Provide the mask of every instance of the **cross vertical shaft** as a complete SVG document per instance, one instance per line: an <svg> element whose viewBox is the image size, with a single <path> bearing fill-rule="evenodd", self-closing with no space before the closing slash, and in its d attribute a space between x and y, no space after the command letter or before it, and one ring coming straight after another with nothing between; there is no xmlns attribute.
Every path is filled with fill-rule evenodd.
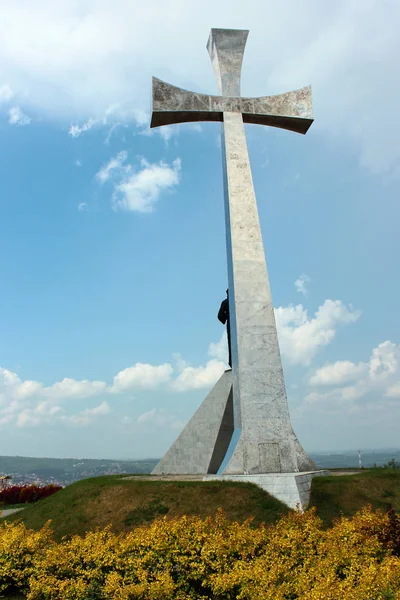
<svg viewBox="0 0 400 600"><path fill-rule="evenodd" d="M220 471L226 473L263 472L261 469L293 471L298 470L295 447L295 438L290 422L270 288L242 115L238 113L223 112L222 135L226 234L232 352L234 424L235 432ZM231 30L212 30L208 44L208 48L214 68L219 89L223 95L240 95L240 80L242 60L247 32Z"/></svg>
<svg viewBox="0 0 400 600"><path fill-rule="evenodd" d="M242 474L287 473L312 470L314 466L298 441L291 426L268 275L243 122L269 125L305 134L312 122L311 88L307 87L280 95L257 98L244 98L239 95L242 62L248 31L212 29L207 46L214 69L221 96L210 96L187 91L153 78L153 110L151 126L202 120L221 121L222 138L229 304L232 350L232 371L224 374L173 445L153 471L155 473L215 473L214 468L218 462L218 474ZM216 418L217 405L212 399L214 394L220 399L220 390L227 386L230 390ZM213 443L209 441L209 429L212 422ZM233 424L230 418L233 405Z"/></svg>

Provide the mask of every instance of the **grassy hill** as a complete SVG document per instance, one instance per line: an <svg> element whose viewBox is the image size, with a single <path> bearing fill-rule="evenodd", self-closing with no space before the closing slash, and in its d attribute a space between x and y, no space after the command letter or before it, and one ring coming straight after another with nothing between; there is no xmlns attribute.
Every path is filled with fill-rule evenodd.
<svg viewBox="0 0 400 600"><path fill-rule="evenodd" d="M318 514L326 524L330 524L333 519L341 515L350 516L366 505L371 504L375 509L379 508L385 510L389 504L398 512L400 512L400 470L394 469L375 468L352 475L317 477L313 480L311 493L310 506L316 506Z"/></svg>
<svg viewBox="0 0 400 600"><path fill-rule="evenodd" d="M250 516L254 517L255 523L275 521L280 515L290 511L287 507L253 484L248 483L188 481L166 481L132 480L120 475L114 475L87 479L72 484L50 497L28 507L21 512L6 517L9 521L21 518L29 528L38 529L51 519L55 538L59 540L65 535L82 534L89 530L100 529L112 522L112 530L117 532L130 530L137 525L150 522L155 518L162 515L173 517L184 515L196 515L205 516L213 514L222 506L228 518L242 522Z"/></svg>
<svg viewBox="0 0 400 600"><path fill-rule="evenodd" d="M255 524L262 522L271 523L289 511L287 507L253 484L231 482L175 481L130 479L126 476L114 475L83 480L72 484L54 495L26 508L22 512L9 516L7 520L22 519L29 528L38 529L50 518L56 539L61 539L64 535L83 534L87 531L103 527L111 523L113 531L117 532L130 530L137 525L150 522L156 517L164 515L171 517L186 515L208 516L214 513L221 506L229 518L241 522L250 516L254 517ZM316 506L318 513L327 525L340 514L352 515L363 506L370 504L375 508L386 508L389 503L400 512L400 471L393 469L372 469L353 475L318 477L313 480L310 506Z"/></svg>

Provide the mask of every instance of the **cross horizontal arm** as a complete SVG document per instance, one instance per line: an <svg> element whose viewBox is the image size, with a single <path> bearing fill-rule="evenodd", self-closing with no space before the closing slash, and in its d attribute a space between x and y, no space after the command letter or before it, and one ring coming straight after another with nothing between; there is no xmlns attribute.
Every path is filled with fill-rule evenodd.
<svg viewBox="0 0 400 600"><path fill-rule="evenodd" d="M311 86L306 87L279 95L253 98L217 96L195 93L174 86L153 77L153 107L151 124L152 128L164 125L188 122L211 121L223 121L223 112L241 113L243 117L243 122L271 126L306 134L313 121Z"/></svg>

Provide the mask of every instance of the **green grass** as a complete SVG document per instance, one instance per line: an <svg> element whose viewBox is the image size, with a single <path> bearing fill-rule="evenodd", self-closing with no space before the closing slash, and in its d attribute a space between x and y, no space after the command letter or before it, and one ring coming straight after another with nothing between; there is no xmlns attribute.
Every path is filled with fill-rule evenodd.
<svg viewBox="0 0 400 600"><path fill-rule="evenodd" d="M289 511L287 507L256 486L250 483L152 480L138 478L133 480L121 475L111 475L82 480L70 485L50 497L28 506L22 511L5 518L9 521L21 520L30 528L37 530L50 519L56 540L75 534L83 535L87 531L111 525L114 532L128 531L136 526L147 523L160 516L171 518L183 515L197 515L203 517L214 514L221 506L229 519L241 522L250 517L254 517L254 524L274 522ZM390 503L400 513L400 470L378 468L364 471L354 475L317 477L313 480L310 505L315 506L319 515L327 525L342 514L348 516L352 515L363 506L370 504L375 508L386 509Z"/></svg>
<svg viewBox="0 0 400 600"><path fill-rule="evenodd" d="M26 503L6 504L1 504L0 502L0 511L3 510L5 510L17 508L24 508L28 505Z"/></svg>
<svg viewBox="0 0 400 600"><path fill-rule="evenodd" d="M127 531L140 524L151 522L155 517L165 515L169 518L184 515L198 515L202 517L215 514L219 506L223 508L228 518L241 522L252 516L255 524L275 522L281 515L290 511L287 507L256 486L251 483L187 481L168 481L130 480L118 475L86 479L70 485L52 496L27 507L22 511L5 518L9 521L22 520L28 528L39 529L51 518L55 538L59 540L64 536L75 534L83 535L86 531L111 525L114 532Z"/></svg>
<svg viewBox="0 0 400 600"><path fill-rule="evenodd" d="M326 525L330 524L333 520L341 515L350 516L365 506L369 504L375 509L379 508L385 510L389 504L398 512L400 512L400 470L392 469L373 468L353 475L317 477L313 480L312 485L310 505L317 507L317 513L323 520Z"/></svg>

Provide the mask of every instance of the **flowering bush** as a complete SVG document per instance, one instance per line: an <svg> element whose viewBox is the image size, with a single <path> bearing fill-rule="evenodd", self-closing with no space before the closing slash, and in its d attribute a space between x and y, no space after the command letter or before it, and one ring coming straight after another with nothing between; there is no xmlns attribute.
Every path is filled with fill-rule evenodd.
<svg viewBox="0 0 400 600"><path fill-rule="evenodd" d="M51 542L51 531L48 523L38 532L26 529L25 525L21 522L15 523L9 523L5 522L0 524L0 593L17 590L27 591L29 587L29 580L37 567L39 555L46 549Z"/></svg>
<svg viewBox="0 0 400 600"><path fill-rule="evenodd" d="M0 490L0 504L32 503L49 496L63 488L61 486L55 485L40 486L33 484L26 486L13 485Z"/></svg>
<svg viewBox="0 0 400 600"><path fill-rule="evenodd" d="M400 559L397 554L400 531L400 521L396 515L365 508L351 518L340 518L326 531L313 509L303 514L291 513L272 526L253 527L250 520L242 524L228 521L221 510L214 518L183 517L171 520L161 518L146 526L141 526L128 533L113 534L109 528L66 539L58 544L52 541L48 526L36 533L25 530L22 524L0 524L0 591L13 586L28 591L28 600L129 600L133 599L166 600L170 599L259 600L400 600Z"/></svg>

